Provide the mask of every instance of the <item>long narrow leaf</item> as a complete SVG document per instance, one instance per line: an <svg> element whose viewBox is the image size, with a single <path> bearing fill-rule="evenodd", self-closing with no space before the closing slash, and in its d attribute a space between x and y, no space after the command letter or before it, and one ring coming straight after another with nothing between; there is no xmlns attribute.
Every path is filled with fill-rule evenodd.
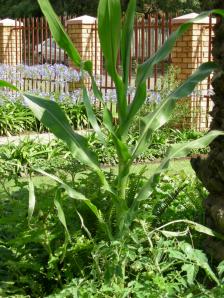
<svg viewBox="0 0 224 298"><path fill-rule="evenodd" d="M125 88L123 82L119 76L117 76L114 81L115 83L117 99L117 108L119 120L119 125L121 126L125 123L127 114L127 99L125 91Z"/></svg>
<svg viewBox="0 0 224 298"><path fill-rule="evenodd" d="M105 225L104 219L100 210L88 199L81 193L77 191L72 188L59 178L57 176L48 173L43 170L39 169L35 169L35 170L43 175L47 176L60 184L62 188L66 190L67 194L72 198L76 200L83 201L83 203L85 203L95 215L99 221L100 223L104 223Z"/></svg>
<svg viewBox="0 0 224 298"><path fill-rule="evenodd" d="M54 204L57 210L58 214L58 218L60 222L61 222L64 227L66 233L69 240L69 241L71 240L69 232L67 226L65 215L63 209L59 200L59 196L56 195L55 199L54 200Z"/></svg>
<svg viewBox="0 0 224 298"><path fill-rule="evenodd" d="M138 140L132 156L132 160L135 158L148 146L152 136L152 133L163 125L169 120L172 115L172 111L174 110L176 100L187 97L192 93L199 82L202 81L216 69L217 65L213 62L208 62L203 64L186 80L174 91L152 112L145 116L142 120L143 127Z"/></svg>
<svg viewBox="0 0 224 298"><path fill-rule="evenodd" d="M103 98L103 95L101 91L98 87L94 78L92 71L92 67L87 60L84 64L84 68L88 73L91 79L93 93L95 97L95 98L99 100L103 107L103 124L110 132L110 130L114 130L113 125L112 113L111 112L108 108L106 103ZM109 128L111 129L108 129Z"/></svg>
<svg viewBox="0 0 224 298"><path fill-rule="evenodd" d="M101 143L105 144L105 138L99 126L95 115L90 101L89 98L86 87L84 85L83 90L83 100L86 110L89 122L90 122L99 139L101 142Z"/></svg>
<svg viewBox="0 0 224 298"><path fill-rule="evenodd" d="M124 85L117 72L117 67L116 69L119 47L120 47L121 33L121 11L120 0L100 0L98 8L98 30L102 51L105 59L106 69L113 80L115 84L117 95L117 103L118 109L119 121L122 125L125 121L127 110L127 102Z"/></svg>
<svg viewBox="0 0 224 298"><path fill-rule="evenodd" d="M108 108L106 103L103 98L103 95L101 91L98 87L94 78L92 71L92 67L87 60L84 64L84 67L85 69L88 73L91 79L93 93L95 97L95 98L99 100L103 107L103 124L110 132L114 131L113 120L111 111Z"/></svg>
<svg viewBox="0 0 224 298"><path fill-rule="evenodd" d="M131 155L128 148L127 144L120 139L114 128L112 121L112 116L110 111L106 108L104 110L104 115L103 117L105 126L111 134L111 135L113 139L114 145L116 149L117 154L120 162L127 163L130 159Z"/></svg>
<svg viewBox="0 0 224 298"><path fill-rule="evenodd" d="M157 228L150 232L148 236L150 236L151 237L155 232L160 231L163 233L163 232L167 232L171 233L169 236L177 237L178 235L172 234L176 232L164 231L163 229L168 226L173 225L175 225L179 223L184 223L188 225L191 228L199 232L207 235L212 237L216 237L219 239L224 240L224 236L221 234L205 226L195 222L185 219L181 219L179 220L175 220L167 223ZM184 233L189 230L187 229Z"/></svg>
<svg viewBox="0 0 224 298"><path fill-rule="evenodd" d="M56 176L52 174L48 173L45 171L41 169L35 169L35 171L41 174L50 178L60 184L62 188L64 188L70 197L75 199L78 200L83 201L88 200L82 193L78 192L65 183L61 179Z"/></svg>
<svg viewBox="0 0 224 298"><path fill-rule="evenodd" d="M32 218L35 206L35 202L36 202L35 196L34 185L32 180L30 177L29 182L29 196L28 213L28 223L30 223L31 219Z"/></svg>
<svg viewBox="0 0 224 298"><path fill-rule="evenodd" d="M19 89L17 87L10 83L3 80L0 80L0 87L3 87L1 88L5 87L15 91L19 91Z"/></svg>
<svg viewBox="0 0 224 298"><path fill-rule="evenodd" d="M128 86L129 71L130 59L131 44L133 32L135 14L136 4L136 0L130 0L128 6L122 31L121 49L121 53L123 70L123 81L125 88L125 94L126 94Z"/></svg>
<svg viewBox="0 0 224 298"><path fill-rule="evenodd" d="M170 161L175 158L184 157L188 155L192 149L194 149L203 148L207 146L217 137L221 135L224 135L224 132L213 130L215 131L211 131L206 135L196 140L186 143L181 143L172 145L168 150L166 156L162 161L160 165L155 171L149 180L147 181L138 195L135 201L139 201L147 199L151 194L153 190L153 186L155 182L158 178L162 171L164 171L168 166Z"/></svg>
<svg viewBox="0 0 224 298"><path fill-rule="evenodd" d="M55 40L60 47L65 50L68 55L72 60L77 67L81 67L81 58L78 52L70 38L66 32L65 32L63 27L59 19L53 9L49 1L50 0L38 0L40 7L48 22L50 29L51 32Z"/></svg>
<svg viewBox="0 0 224 298"><path fill-rule="evenodd" d="M32 95L25 93L25 98L26 102L38 120L40 121L47 127L59 138L65 142L68 146L74 157L94 169L99 169L99 165L95 154L88 149L87 143L86 139L82 136L74 132L71 127L65 115L56 102L48 100Z"/></svg>
<svg viewBox="0 0 224 298"><path fill-rule="evenodd" d="M113 124L113 120L111 111L109 110L104 101L102 95L101 91L98 88L92 75L91 71L89 71L89 73L91 77L93 85L93 91L95 96L102 102L104 107L103 118L103 123L105 127L111 134L113 138L115 146L119 159L123 161L123 162L127 162L128 160L131 156L129 152L128 147L125 143L120 140L117 133L116 134L115 128Z"/></svg>
<svg viewBox="0 0 224 298"><path fill-rule="evenodd" d="M121 13L120 0L100 0L98 7L98 30L101 46L105 59L106 67L109 74L114 80L117 75L116 66L121 36Z"/></svg>
<svg viewBox="0 0 224 298"><path fill-rule="evenodd" d="M96 99L98 99L102 105L104 110L103 113L103 123L106 128L111 132L113 130L114 130L113 124L113 120L111 111L108 109L107 104L104 99L101 91L98 87L94 78L92 70L92 65L88 62L90 61L86 61L84 64L84 68L88 73L91 79L91 81L93 93Z"/></svg>
<svg viewBox="0 0 224 298"><path fill-rule="evenodd" d="M95 170L99 177L103 185L104 189L112 193L114 193L110 186L103 172L100 168L96 155L88 147L87 140L82 136L74 132L69 123L64 113L57 104L58 103L25 93L24 96L27 104L34 114L39 121L40 121L54 133L54 135L65 142L73 155L76 159L82 162L90 167Z"/></svg>

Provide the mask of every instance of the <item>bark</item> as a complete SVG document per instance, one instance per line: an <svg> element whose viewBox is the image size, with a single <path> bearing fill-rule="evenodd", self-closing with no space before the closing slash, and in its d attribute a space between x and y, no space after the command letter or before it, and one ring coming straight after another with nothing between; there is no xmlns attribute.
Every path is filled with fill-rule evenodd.
<svg viewBox="0 0 224 298"><path fill-rule="evenodd" d="M204 201L206 225L220 233L224 233L224 137L217 137L210 145L210 152L206 159L197 158L192 159L191 162L192 166L198 177L203 183L209 193L208 197ZM212 119L210 129L224 130L224 51L224 22L221 18L217 17L218 22L215 26L214 30L213 47L213 57L219 68L215 74L212 83L214 94L211 99L215 104L211 113ZM210 254L217 260L224 260L224 242L212 239L207 239L205 242L205 247ZM219 8L224 9L224 1L213 1L213 8Z"/></svg>

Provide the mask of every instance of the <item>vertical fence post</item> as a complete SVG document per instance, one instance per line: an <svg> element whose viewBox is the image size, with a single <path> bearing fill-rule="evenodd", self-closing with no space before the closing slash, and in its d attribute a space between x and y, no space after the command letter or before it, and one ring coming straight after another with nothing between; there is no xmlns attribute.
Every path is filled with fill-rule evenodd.
<svg viewBox="0 0 224 298"><path fill-rule="evenodd" d="M180 74L178 76L179 79L184 80L188 78L201 64L210 60L209 45L210 35L211 31L209 27L210 23L209 18L205 18L199 22L192 25L189 29L176 43L171 54L171 60L173 64L177 66L180 70ZM208 110L206 97L208 92L208 79L206 79L198 85L196 93L187 99L187 103L190 110L189 116L186 120L186 124L191 127L200 130L207 130L209 123L207 110ZM172 29L173 31L177 29L179 25L199 15L195 13L191 13L186 15L185 15L172 19Z"/></svg>
<svg viewBox="0 0 224 298"><path fill-rule="evenodd" d="M67 21L67 32L75 46L79 52L83 60L91 60L93 64L93 74L96 76L100 75L100 60L101 62L100 53L100 45L98 36L97 31L97 25L96 18L89 16L85 15L80 17L74 18ZM69 61L69 66L74 67L72 61ZM79 87L76 83L74 87ZM87 82L87 86L89 85Z"/></svg>
<svg viewBox="0 0 224 298"><path fill-rule="evenodd" d="M0 63L12 65L21 64L22 62L22 47L18 46L18 45L22 45L22 32L21 28L24 24L21 22L10 19L4 19L0 21Z"/></svg>

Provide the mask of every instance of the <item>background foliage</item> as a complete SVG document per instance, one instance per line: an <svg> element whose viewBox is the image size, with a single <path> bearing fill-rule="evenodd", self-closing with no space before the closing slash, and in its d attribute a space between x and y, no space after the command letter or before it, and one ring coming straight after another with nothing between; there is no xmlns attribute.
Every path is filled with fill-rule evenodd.
<svg viewBox="0 0 224 298"><path fill-rule="evenodd" d="M138 0L137 3L137 12L161 12L172 13L174 14L178 12L180 14L196 11L196 12L200 11L200 5L199 0ZM32 1L28 0L20 0L18 3L13 0L0 0L0 17L4 18L8 17L13 18L33 16L41 16L42 14L38 4L37 0ZM86 14L96 16L97 12L98 0L55 0L51 1L52 5L57 13L57 14L62 15L82 15ZM128 0L122 0L121 2L123 10L127 9Z"/></svg>

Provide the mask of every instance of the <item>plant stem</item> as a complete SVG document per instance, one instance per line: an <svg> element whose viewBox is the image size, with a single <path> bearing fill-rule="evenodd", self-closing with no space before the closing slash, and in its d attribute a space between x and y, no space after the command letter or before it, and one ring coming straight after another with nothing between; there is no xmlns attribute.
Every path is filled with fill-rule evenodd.
<svg viewBox="0 0 224 298"><path fill-rule="evenodd" d="M126 192L128 184L129 179L130 167L126 167L128 166L123 161L119 161L118 183L117 196L117 200L116 208L117 214L117 226L118 232L117 236L118 238L122 238L124 236L126 228L125 227L125 222L126 214L128 209L126 197Z"/></svg>

